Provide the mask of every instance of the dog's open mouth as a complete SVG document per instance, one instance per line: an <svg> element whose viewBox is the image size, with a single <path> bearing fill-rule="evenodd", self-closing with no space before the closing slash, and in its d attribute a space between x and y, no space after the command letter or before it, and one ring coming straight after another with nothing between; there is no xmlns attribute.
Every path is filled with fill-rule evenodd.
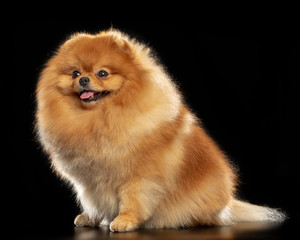
<svg viewBox="0 0 300 240"><path fill-rule="evenodd" d="M111 92L107 91L104 91L100 92L89 90L85 90L81 92L80 92L79 96L81 100L82 99L85 102L90 102L94 101L99 100L106 96Z"/></svg>

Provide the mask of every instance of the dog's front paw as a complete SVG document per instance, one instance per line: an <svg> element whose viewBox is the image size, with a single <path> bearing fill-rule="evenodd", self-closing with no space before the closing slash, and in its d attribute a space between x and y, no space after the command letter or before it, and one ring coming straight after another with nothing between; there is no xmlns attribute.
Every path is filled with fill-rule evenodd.
<svg viewBox="0 0 300 240"><path fill-rule="evenodd" d="M97 226L99 223L96 221L94 221L90 220L88 216L84 213L84 212L80 214L75 218L74 223L77 227L85 227L83 226L92 227Z"/></svg>
<svg viewBox="0 0 300 240"><path fill-rule="evenodd" d="M133 219L128 216L125 216L119 215L111 222L110 227L110 231L115 232L126 232L133 231L138 227L137 223Z"/></svg>

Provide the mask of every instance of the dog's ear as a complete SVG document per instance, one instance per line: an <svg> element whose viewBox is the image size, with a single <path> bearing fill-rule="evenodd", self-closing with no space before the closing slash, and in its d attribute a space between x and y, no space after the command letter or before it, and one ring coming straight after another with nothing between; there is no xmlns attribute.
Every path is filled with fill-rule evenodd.
<svg viewBox="0 0 300 240"><path fill-rule="evenodd" d="M126 55L131 56L132 54L132 49L129 42L125 39L117 39L116 42L115 42L120 52L121 52Z"/></svg>
<svg viewBox="0 0 300 240"><path fill-rule="evenodd" d="M127 55L127 56L131 56L132 54L131 40L128 35L125 34L120 32L120 31L112 29L104 33L111 38L111 42L114 48L118 49L121 53Z"/></svg>

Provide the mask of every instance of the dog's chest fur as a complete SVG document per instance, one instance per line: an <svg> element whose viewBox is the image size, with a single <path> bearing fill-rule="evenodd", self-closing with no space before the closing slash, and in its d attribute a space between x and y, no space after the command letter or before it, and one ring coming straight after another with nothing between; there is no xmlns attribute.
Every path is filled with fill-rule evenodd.
<svg viewBox="0 0 300 240"><path fill-rule="evenodd" d="M114 217L116 217L118 213L119 198L118 197L118 189L121 175L118 173L118 169L107 169L107 167L99 161L95 161L88 159L81 159L77 158L73 159L67 159L55 157L56 158L52 158L52 162L57 172L58 172L71 183L76 193L78 201L86 213L93 219L112 221Z"/></svg>

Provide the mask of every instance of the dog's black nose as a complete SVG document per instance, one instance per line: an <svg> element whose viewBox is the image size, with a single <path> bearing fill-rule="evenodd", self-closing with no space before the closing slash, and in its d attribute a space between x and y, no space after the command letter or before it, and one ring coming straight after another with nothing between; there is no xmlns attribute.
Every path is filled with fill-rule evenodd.
<svg viewBox="0 0 300 240"><path fill-rule="evenodd" d="M81 77L79 80L79 84L83 87L85 87L87 84L88 86L88 84L90 81L91 80L87 77Z"/></svg>

